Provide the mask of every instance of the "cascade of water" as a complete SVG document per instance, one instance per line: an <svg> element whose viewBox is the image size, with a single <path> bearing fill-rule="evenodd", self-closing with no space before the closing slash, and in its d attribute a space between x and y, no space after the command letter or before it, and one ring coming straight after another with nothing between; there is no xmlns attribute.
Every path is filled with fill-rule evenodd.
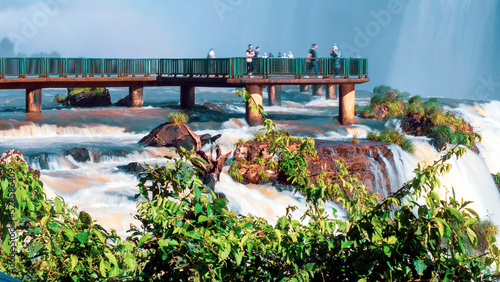
<svg viewBox="0 0 500 282"><path fill-rule="evenodd" d="M428 96L462 97L475 98L470 95L478 84L481 76L486 77L492 73L498 53L493 49L492 39L498 34L498 26L494 26L498 1L478 1L468 0L453 2L446 0L424 0L422 1L409 1L405 10L404 18L398 38L396 52L392 58L393 63L392 72L389 81L389 85L417 94Z"/></svg>

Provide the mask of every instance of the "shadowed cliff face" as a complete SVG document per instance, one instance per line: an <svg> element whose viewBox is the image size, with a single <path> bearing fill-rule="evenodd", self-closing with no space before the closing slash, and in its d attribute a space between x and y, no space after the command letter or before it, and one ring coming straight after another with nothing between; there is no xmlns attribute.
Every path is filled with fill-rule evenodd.
<svg viewBox="0 0 500 282"><path fill-rule="evenodd" d="M389 148L389 143L373 142L367 142L358 144L354 144L349 142L331 141L317 141L315 147L317 153L317 157L308 157L308 169L311 179L323 172L330 176L337 173L336 160L342 158L351 175L358 174L360 182L366 186L368 190L379 193L383 196L387 195L391 190L391 184L388 176L387 161L393 166L393 156L392 152ZM280 161L276 156L269 154L269 143L255 141L251 141L237 147L234 153L234 160L241 163L239 170L240 174L244 176L243 183L254 183L275 182L273 183L288 185L285 176L276 169L272 169L264 165L255 164L256 160L260 157L267 161L272 159ZM263 181L259 174L260 170L265 170L269 175L269 181ZM298 144L293 144L290 146L295 146Z"/></svg>

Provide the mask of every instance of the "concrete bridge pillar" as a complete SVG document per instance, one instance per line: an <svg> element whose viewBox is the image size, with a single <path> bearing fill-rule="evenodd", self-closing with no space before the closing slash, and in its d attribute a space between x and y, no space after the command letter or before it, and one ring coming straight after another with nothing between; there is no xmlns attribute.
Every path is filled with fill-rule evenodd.
<svg viewBox="0 0 500 282"><path fill-rule="evenodd" d="M311 85L300 85L300 92L309 92L309 86Z"/></svg>
<svg viewBox="0 0 500 282"><path fill-rule="evenodd" d="M281 106L281 85L269 85L268 88L268 105L271 106L276 105Z"/></svg>
<svg viewBox="0 0 500 282"><path fill-rule="evenodd" d="M42 111L42 89L26 89L26 113L38 113Z"/></svg>
<svg viewBox="0 0 500 282"><path fill-rule="evenodd" d="M262 115L259 111L255 106L263 106L262 90L262 86L258 85L247 85L245 87L248 92L251 96L250 100L246 102L246 111L245 116L247 123L251 126L261 125L263 119Z"/></svg>
<svg viewBox="0 0 500 282"><path fill-rule="evenodd" d="M345 125L350 125L354 123L355 107L355 84L339 84L339 120L340 124Z"/></svg>
<svg viewBox="0 0 500 282"><path fill-rule="evenodd" d="M187 109L191 108L195 106L195 87L192 85L181 85L180 88L180 108L183 109Z"/></svg>
<svg viewBox="0 0 500 282"><path fill-rule="evenodd" d="M333 84L328 84L330 85L325 85L326 91L326 99L330 99L333 100L337 99L337 85Z"/></svg>
<svg viewBox="0 0 500 282"><path fill-rule="evenodd" d="M130 100L129 103L129 107L141 107L144 105L143 92L143 87L139 86L135 86L133 87L129 87L129 96Z"/></svg>
<svg viewBox="0 0 500 282"><path fill-rule="evenodd" d="M312 87L312 91L314 96L319 96L323 95L323 85L313 85Z"/></svg>

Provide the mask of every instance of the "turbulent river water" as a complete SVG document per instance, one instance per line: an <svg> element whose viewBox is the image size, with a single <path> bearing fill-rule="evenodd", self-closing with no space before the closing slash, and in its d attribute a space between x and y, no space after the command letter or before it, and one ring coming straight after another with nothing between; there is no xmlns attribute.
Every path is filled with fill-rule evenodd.
<svg viewBox="0 0 500 282"><path fill-rule="evenodd" d="M153 164L165 162L162 156L171 154L170 149L146 147L137 142L155 127L167 121L168 114L179 110L179 87L151 87L144 90L144 108L115 107L78 109L55 104L55 95L66 95L66 89L43 89L42 114L25 114L25 94L23 90L0 90L0 153L10 148L22 151L30 166L41 171L41 179L49 196L60 195L68 202L89 213L106 228L114 228L123 236L131 223L136 223L134 217L138 178L117 168L132 162ZM500 196L491 174L500 172L500 147L496 145L500 139L500 101L474 101L442 99L444 106L469 121L483 138L479 144L480 154L469 151L460 160L452 160L453 170L442 178L441 195L448 193L454 188L457 196L474 202L473 207L483 217L490 217L496 225L500 226ZM299 92L299 86L283 87L281 106L267 106L267 92L263 92L265 111L278 125L296 136L327 140L351 140L354 135L363 140L367 133L399 125L393 120L386 122L357 118L353 126L340 126L335 117L338 113L338 100L327 100L323 97ZM198 134L223 134L217 141L224 153L234 150L236 141L249 139L261 128L248 126L244 118L244 102L234 94L236 89L208 88L196 88L196 108L185 111L189 116L189 125ZM230 201L230 208L242 214L253 214L275 222L278 216L285 214L285 209L289 204L300 207L295 213L299 218L304 208L304 197L287 191L281 192L271 185L244 185L234 182L227 174L227 170L221 174L221 180L216 186L216 191L224 193ZM412 172L418 162L430 162L439 154L424 138L411 137L417 152L410 154L393 145L394 162L389 165L391 188L396 189L412 177ZM91 153L90 161L78 162L65 153L74 147L87 148ZM367 105L372 93L364 91L356 91L356 104L361 107ZM128 95L128 88L110 88L112 103ZM212 103L210 108L201 106L205 103Z"/></svg>

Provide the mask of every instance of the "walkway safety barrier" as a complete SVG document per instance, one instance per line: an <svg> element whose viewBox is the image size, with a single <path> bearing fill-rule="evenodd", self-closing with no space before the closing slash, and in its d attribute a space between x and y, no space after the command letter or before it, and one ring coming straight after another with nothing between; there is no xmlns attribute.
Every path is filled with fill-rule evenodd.
<svg viewBox="0 0 500 282"><path fill-rule="evenodd" d="M368 76L368 60L364 58L346 59L318 58L318 74L315 74L310 60L305 58L228 58L206 59L129 59L107 58L0 58L0 78L52 77L105 76L119 77L124 76L188 76L227 77L231 78L252 76L265 78L274 77L287 77L300 78L306 75L311 76L317 75L325 78L344 77L356 77L363 78Z"/></svg>

